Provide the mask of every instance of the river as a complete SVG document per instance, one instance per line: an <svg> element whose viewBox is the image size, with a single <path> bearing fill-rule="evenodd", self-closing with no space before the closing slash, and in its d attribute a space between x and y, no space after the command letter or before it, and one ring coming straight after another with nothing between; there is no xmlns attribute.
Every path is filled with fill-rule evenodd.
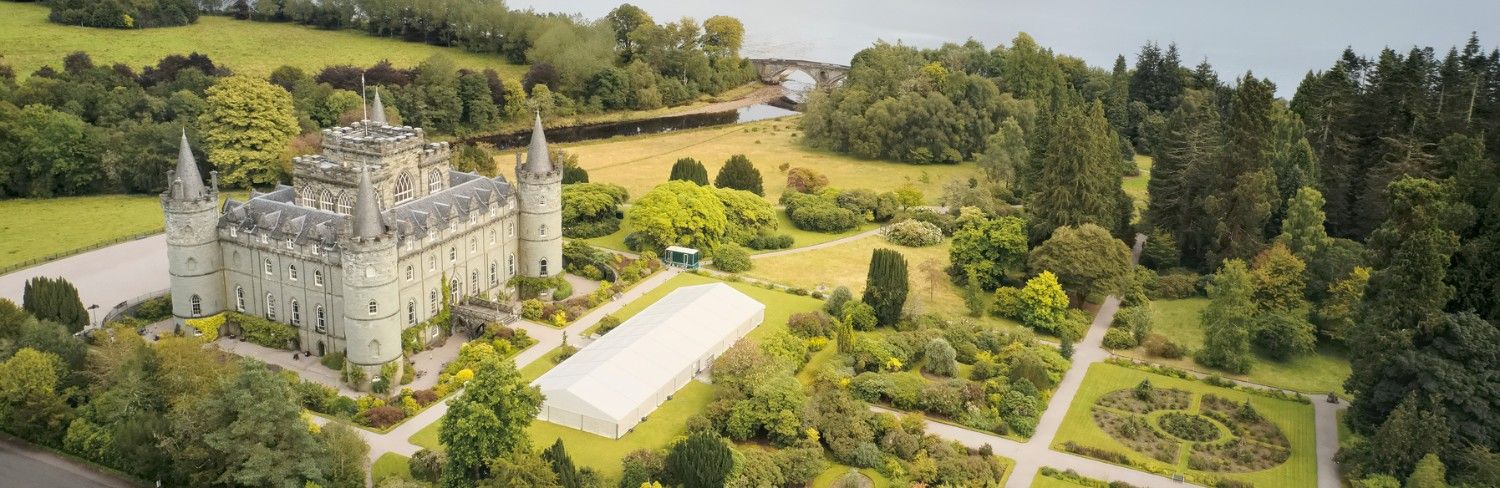
<svg viewBox="0 0 1500 488"><path fill-rule="evenodd" d="M567 127L547 128L546 135L548 142L565 143L614 137L648 134L710 126L749 122L793 115L797 112L765 103L756 103L723 111L706 112L692 111L685 114L618 122L605 122ZM474 141L488 143L499 149L523 147L529 142L531 130L482 136L465 139L466 142Z"/></svg>
<svg viewBox="0 0 1500 488"><path fill-rule="evenodd" d="M1132 61L1144 41L1176 42L1188 67L1207 57L1226 81L1250 70L1277 83L1277 95L1289 98L1306 72L1329 67L1347 45L1370 57L1386 46L1403 51L1414 45L1436 47L1440 55L1450 46L1462 46L1472 30L1478 32L1487 51L1500 41L1500 2L1489 0L1414 2L1407 0L1271 0L1252 2L1184 0L1121 1L1117 0L1053 1L943 0L938 1L864 0L772 0L736 1L629 0L649 12L659 24L688 15L700 21L714 15L732 15L745 23L746 35L742 52L744 56L801 59L847 64L854 53L879 39L927 48L972 37L990 47L1011 41L1018 32L1028 32L1042 45L1108 69L1120 53ZM598 20L625 0L510 0L510 7L579 14Z"/></svg>

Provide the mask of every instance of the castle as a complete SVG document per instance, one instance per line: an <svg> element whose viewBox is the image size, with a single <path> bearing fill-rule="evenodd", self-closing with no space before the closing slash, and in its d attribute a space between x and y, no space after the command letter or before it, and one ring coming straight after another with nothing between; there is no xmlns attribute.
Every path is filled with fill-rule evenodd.
<svg viewBox="0 0 1500 488"><path fill-rule="evenodd" d="M525 159L517 153L516 182L452 170L447 142L427 142L422 128L388 125L377 93L369 120L323 131L322 153L294 158L292 186L280 185L266 193L252 191L247 201L228 200L220 210L217 172L203 181L184 133L175 170L168 173L168 188L161 197L165 220L173 314L179 326L187 319L234 311L286 324L296 328L300 349L320 355L344 351L348 362L373 379L385 364L402 365L402 331L435 316L441 309L442 277L447 276L453 297L498 295L514 276L551 277L562 272L561 168L551 163L541 121L537 117Z"/></svg>

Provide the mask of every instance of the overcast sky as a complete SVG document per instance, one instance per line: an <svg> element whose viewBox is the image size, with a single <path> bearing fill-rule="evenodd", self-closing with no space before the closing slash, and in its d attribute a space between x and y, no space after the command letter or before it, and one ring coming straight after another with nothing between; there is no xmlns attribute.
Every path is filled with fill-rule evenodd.
<svg viewBox="0 0 1500 488"><path fill-rule="evenodd" d="M846 63L854 53L881 38L927 48L972 37L989 46L1008 41L1023 30L1057 52L1081 57L1092 65L1109 67L1117 54L1125 54L1132 64L1140 45L1146 41L1177 42L1185 63L1190 66L1207 57L1226 81L1243 74L1248 69L1277 83L1279 96L1289 97L1307 70L1326 68L1347 45L1368 56L1387 46L1404 51L1415 45L1437 47L1443 53L1450 46L1463 44L1471 31L1477 31L1487 51L1500 42L1500 0L1479 1L1311 0L1230 1L1214 0L1004 2L965 0L869 1L845 0L765 0L743 1L671 0L632 0L661 22L689 15L700 21L711 15L731 15L744 21L748 33L743 54L755 57L782 57ZM617 0L583 0L561 1L511 0L511 7L580 14L597 19L621 3Z"/></svg>

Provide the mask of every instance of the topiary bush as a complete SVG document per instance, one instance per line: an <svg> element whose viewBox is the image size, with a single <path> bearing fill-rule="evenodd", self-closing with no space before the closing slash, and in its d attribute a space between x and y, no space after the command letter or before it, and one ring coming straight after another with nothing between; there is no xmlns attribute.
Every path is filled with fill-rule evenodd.
<svg viewBox="0 0 1500 488"><path fill-rule="evenodd" d="M935 225L930 223L908 219L887 226L881 229L880 233L888 241L895 244L910 247L922 247L935 245L941 242L943 238L943 232Z"/></svg>
<svg viewBox="0 0 1500 488"><path fill-rule="evenodd" d="M713 251L713 266L719 270L731 273L738 273L750 270L752 265L749 253L745 248L733 245L726 245L718 248Z"/></svg>

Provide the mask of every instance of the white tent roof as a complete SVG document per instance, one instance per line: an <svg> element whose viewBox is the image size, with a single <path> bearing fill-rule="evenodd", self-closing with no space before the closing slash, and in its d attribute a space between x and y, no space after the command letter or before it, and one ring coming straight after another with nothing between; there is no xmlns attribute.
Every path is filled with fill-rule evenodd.
<svg viewBox="0 0 1500 488"><path fill-rule="evenodd" d="M551 404L569 411L620 422L667 384L679 373L690 367L715 345L735 334L738 327L765 309L764 305L726 284L715 283L679 288L635 315L534 381Z"/></svg>

